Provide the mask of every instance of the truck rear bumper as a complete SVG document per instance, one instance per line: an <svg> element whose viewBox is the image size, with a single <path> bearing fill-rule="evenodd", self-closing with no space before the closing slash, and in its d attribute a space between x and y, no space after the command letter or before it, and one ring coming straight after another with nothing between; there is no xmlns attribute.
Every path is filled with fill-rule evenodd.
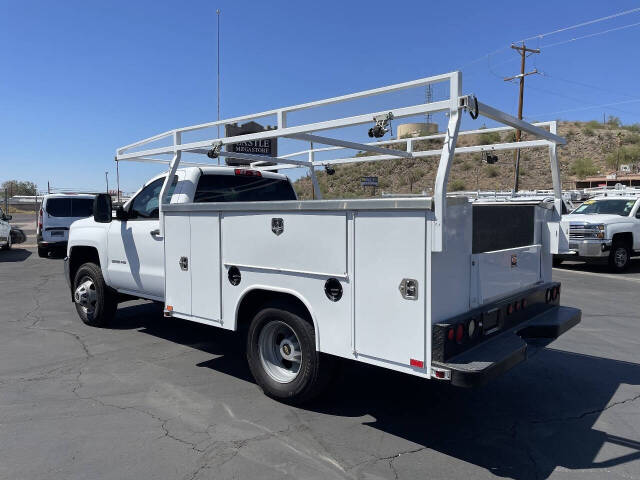
<svg viewBox="0 0 640 480"><path fill-rule="evenodd" d="M560 306L555 306L550 309L498 335L492 339L482 343L471 349L444 362L431 362L434 367L450 371L451 383L456 386L467 387L473 387L481 385L509 370L527 358L529 343L534 341L547 343L558 337L581 321L581 311L575 308Z"/></svg>

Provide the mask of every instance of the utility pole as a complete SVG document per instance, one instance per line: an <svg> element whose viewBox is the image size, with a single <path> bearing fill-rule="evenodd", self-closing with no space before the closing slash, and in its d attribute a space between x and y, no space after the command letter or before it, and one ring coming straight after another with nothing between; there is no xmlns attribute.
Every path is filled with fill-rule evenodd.
<svg viewBox="0 0 640 480"><path fill-rule="evenodd" d="M519 79L519 96L518 119L522 121L523 115L523 107L524 81L526 76L539 73L536 68L529 72L525 73L525 64L527 53L535 54L539 54L541 50L527 48L523 41L521 46L511 44L511 48L517 51L521 56L521 67L520 74L510 77L504 79L504 81L510 81L515 79ZM514 191L517 192L519 187L519 173L520 153L520 149L516 149L514 154L515 164L515 168ZM521 138L521 131L516 129L516 142L519 142Z"/></svg>
<svg viewBox="0 0 640 480"><path fill-rule="evenodd" d="M109 191L108 176L108 171L105 171L106 188L106 192L108 195Z"/></svg>

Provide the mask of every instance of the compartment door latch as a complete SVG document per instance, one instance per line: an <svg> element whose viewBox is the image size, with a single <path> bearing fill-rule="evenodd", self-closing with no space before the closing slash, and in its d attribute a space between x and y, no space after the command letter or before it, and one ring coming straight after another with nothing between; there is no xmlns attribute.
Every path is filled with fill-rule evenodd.
<svg viewBox="0 0 640 480"><path fill-rule="evenodd" d="M182 256L179 260L179 264L182 271L187 271L188 269L188 259L186 256Z"/></svg>
<svg viewBox="0 0 640 480"><path fill-rule="evenodd" d="M403 298L409 300L418 300L418 281L414 279L404 278L401 282L399 286L399 290Z"/></svg>

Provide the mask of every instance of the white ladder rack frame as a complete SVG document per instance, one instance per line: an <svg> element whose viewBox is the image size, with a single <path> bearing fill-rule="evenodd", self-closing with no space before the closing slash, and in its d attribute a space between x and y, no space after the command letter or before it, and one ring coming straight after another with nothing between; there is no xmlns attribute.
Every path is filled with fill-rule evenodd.
<svg viewBox="0 0 640 480"><path fill-rule="evenodd" d="M473 95L462 95L462 76L460 71L449 73L312 102L171 130L116 149L115 161L131 161L169 164L169 171L160 194L160 235L164 235L163 209L170 180L180 164L188 166L204 166L212 163L181 162L182 152L205 154L215 147L219 149L219 156L229 156L250 161L252 168L268 170L302 167L308 168L316 193L321 196L314 168L334 164L377 161L390 159L440 157L434 188L434 206L435 220L432 241L432 251L436 252L445 250L443 238L445 216L446 188L450 170L455 152L464 153L506 150L537 147L548 147L549 151L556 210L560 214L562 198L559 168L556 151L557 145L566 144L566 140L556 135L556 122L530 124L478 101ZM413 88L426 86L449 81L449 99L358 115L287 127L287 113ZM396 119L445 111L449 117L446 133L442 134L396 140L366 143L360 143L320 136L316 132L373 123L377 117L387 116ZM222 151L223 146L235 143L281 137L329 145L330 147L312 148L276 157ZM182 134L224 125L258 119L275 115L277 119L277 128L260 132L186 143L182 144ZM517 129L535 136L535 140L463 147L455 149L458 135L464 135L506 131ZM477 114L508 126L502 127L459 132L462 110L470 110ZM315 153L345 149L358 150L376 154L369 156L356 156L320 161L314 159ZM413 151L414 141L440 138L444 140L442 149L422 151ZM171 145L140 150L133 150L169 138L173 139ZM382 145L407 144L406 150L395 150ZM157 155L172 155L171 159L157 158ZM275 166L263 166L265 162L275 163ZM302 155L307 156L305 160L293 158ZM541 127L550 127L548 131Z"/></svg>

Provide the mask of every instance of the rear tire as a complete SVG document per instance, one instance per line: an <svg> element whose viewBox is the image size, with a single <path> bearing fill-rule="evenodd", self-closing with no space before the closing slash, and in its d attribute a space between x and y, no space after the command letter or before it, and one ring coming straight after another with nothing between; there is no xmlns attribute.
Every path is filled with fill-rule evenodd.
<svg viewBox="0 0 640 480"><path fill-rule="evenodd" d="M48 258L48 249L42 247L38 247L38 256L42 258Z"/></svg>
<svg viewBox="0 0 640 480"><path fill-rule="evenodd" d="M609 257L609 265L611 269L614 273L619 273L625 271L629 266L630 262L631 252L629 246L624 242L614 242L611 248L611 251Z"/></svg>
<svg viewBox="0 0 640 480"><path fill-rule="evenodd" d="M102 275L100 267L93 263L84 263L78 270L75 275L73 284L74 302L79 316L84 323L91 326L102 327L106 325L115 315L117 307L117 293L106 284Z"/></svg>
<svg viewBox="0 0 640 480"><path fill-rule="evenodd" d="M315 347L315 333L313 325L297 305L280 302L266 305L258 311L251 322L247 335L247 360L254 379L266 395L280 401L292 404L300 404L310 400L322 392L331 377L334 362L332 358L317 351Z"/></svg>
<svg viewBox="0 0 640 480"><path fill-rule="evenodd" d="M561 258L555 257L554 255L552 262L552 266L554 267L558 267L562 264L564 260Z"/></svg>

